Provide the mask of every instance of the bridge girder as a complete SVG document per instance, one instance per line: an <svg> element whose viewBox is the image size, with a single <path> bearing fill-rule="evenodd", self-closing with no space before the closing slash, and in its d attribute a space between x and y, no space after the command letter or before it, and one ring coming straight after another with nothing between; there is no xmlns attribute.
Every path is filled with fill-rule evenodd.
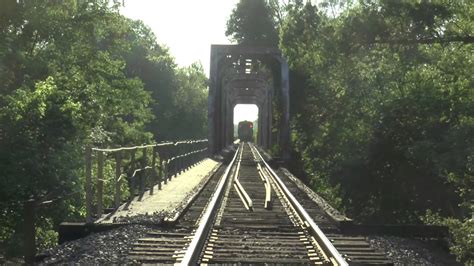
<svg viewBox="0 0 474 266"><path fill-rule="evenodd" d="M258 125L259 131L257 139L258 144L265 148L270 148L275 141L281 146L281 156L285 159L289 159L290 145L289 108L289 76L287 63L277 48L267 47L258 47L235 45L211 45L211 62L208 107L208 127L209 151L214 154L233 142L233 111L236 104L256 104L259 109ZM282 115L278 130L280 134L276 140L272 133L272 103L274 94L277 90L281 98L279 102ZM278 77L268 71L257 71L251 67L258 60L273 60L278 66ZM279 88L274 88L276 83Z"/></svg>

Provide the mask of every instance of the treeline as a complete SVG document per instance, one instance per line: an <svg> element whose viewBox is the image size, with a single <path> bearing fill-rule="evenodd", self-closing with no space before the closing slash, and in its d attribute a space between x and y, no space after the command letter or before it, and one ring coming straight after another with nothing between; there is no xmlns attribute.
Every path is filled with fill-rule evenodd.
<svg viewBox="0 0 474 266"><path fill-rule="evenodd" d="M474 3L467 1L393 1L389 0L369 1L323 1L317 6L308 1L259 1L241 0L228 23L228 35L241 44L255 40L263 44L278 45L288 60L291 68L291 111L295 170L301 169L311 187L358 222L377 223L432 223L449 225L453 236L452 250L463 263L474 259L474 245L472 240L474 222L471 218L474 206L474 83L473 75ZM257 2L268 11L259 13L260 27L250 27L244 14L253 14L246 9ZM279 44L273 41L274 29L269 29L263 18L267 13L279 35Z"/></svg>
<svg viewBox="0 0 474 266"><path fill-rule="evenodd" d="M31 199L39 201L64 197L50 208L39 208L37 236L40 248L55 244L56 237L55 228L59 222L69 219L83 217L83 156L85 146L110 147L189 138L205 138L207 133L207 79L201 66L197 64L183 68L178 68L167 48L159 44L150 29L141 22L127 19L118 12L119 4L111 1L28 1L2 0L0 10L0 253L14 256L21 252L22 238L22 211L24 201Z"/></svg>
<svg viewBox="0 0 474 266"><path fill-rule="evenodd" d="M467 41L473 34L472 18L474 9L472 5L463 5L461 1L364 1L347 6L329 6L320 10L311 4L295 4L289 11L281 30L280 46L296 76L292 86L293 108L293 139L294 147L303 160L303 166L313 187L360 222L377 223L417 223L423 220L440 223L449 223L457 239L453 250L463 262L473 258L474 246L472 242L473 220L468 220L473 212L474 164L474 81L473 76L474 62L472 42ZM432 213L457 219L434 219ZM332 17L332 8L341 13Z"/></svg>

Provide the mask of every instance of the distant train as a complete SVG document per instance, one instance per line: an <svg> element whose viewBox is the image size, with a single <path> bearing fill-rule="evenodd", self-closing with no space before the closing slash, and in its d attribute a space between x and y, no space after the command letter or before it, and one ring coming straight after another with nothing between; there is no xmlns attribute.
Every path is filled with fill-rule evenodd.
<svg viewBox="0 0 474 266"><path fill-rule="evenodd" d="M249 121L240 121L238 125L238 138L242 141L253 141L253 123Z"/></svg>

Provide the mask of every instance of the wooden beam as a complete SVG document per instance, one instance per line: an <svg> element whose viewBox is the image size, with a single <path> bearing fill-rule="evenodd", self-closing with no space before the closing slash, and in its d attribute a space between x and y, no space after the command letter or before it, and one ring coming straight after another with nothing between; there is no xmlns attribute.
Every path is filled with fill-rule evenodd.
<svg viewBox="0 0 474 266"><path fill-rule="evenodd" d="M104 167L104 154L102 151L98 151L97 180L97 215L99 219L102 216L103 212L103 189L104 171L103 173Z"/></svg>
<svg viewBox="0 0 474 266"><path fill-rule="evenodd" d="M85 152L85 190L86 196L85 194L86 206L86 223L90 223L94 222L92 217L93 215L92 204L93 199L92 186L92 148L89 146L87 146Z"/></svg>

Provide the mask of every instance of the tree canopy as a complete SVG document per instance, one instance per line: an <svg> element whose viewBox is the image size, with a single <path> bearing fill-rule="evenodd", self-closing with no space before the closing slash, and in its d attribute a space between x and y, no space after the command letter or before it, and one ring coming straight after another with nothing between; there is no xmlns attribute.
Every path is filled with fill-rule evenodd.
<svg viewBox="0 0 474 266"><path fill-rule="evenodd" d="M54 244L55 228L59 222L84 215L83 196L83 166L84 148L88 145L104 147L131 145L178 138L201 138L205 136L205 125L207 81L202 68L196 65L186 68L178 68L167 48L157 43L153 32L140 21L134 21L119 15L117 3L107 1L26 1L4 0L0 9L0 126L0 185L0 252L15 256L20 251L23 202L30 199L41 201L69 195L53 208L47 208L39 212L37 235L40 245ZM177 110L183 118L182 123L175 123Z"/></svg>
<svg viewBox="0 0 474 266"><path fill-rule="evenodd" d="M456 217L460 222L452 231L473 226L469 219L472 212L474 179L473 165L474 151L474 96L472 71L474 60L472 50L473 27L472 23L473 5L455 1L363 1L341 5L340 15L332 15L330 8L339 1L322 2L321 10L310 3L294 3L289 10L280 34L280 47L287 58L296 80L292 81L292 106L294 148L303 160L303 168L314 188L357 220L384 223L410 223L423 221L427 209L446 217ZM458 237L454 250L463 261L473 258L473 246L468 244L466 230L463 237Z"/></svg>
<svg viewBox="0 0 474 266"><path fill-rule="evenodd" d="M276 46L278 42L278 32L276 27L277 25L269 5L266 0L240 0L237 5L233 10L227 23L226 36L230 37L231 40L240 44L249 45L267 45Z"/></svg>

